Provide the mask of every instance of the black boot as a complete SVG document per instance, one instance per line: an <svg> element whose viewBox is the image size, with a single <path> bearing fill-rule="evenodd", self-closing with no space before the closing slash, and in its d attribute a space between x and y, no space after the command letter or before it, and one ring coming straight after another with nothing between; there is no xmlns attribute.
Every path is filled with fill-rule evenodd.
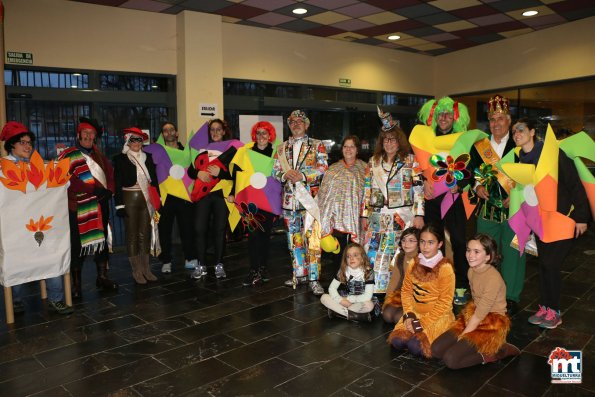
<svg viewBox="0 0 595 397"><path fill-rule="evenodd" d="M366 313L358 313L348 310L348 312L347 319L351 321L360 322L372 322L372 318L370 312Z"/></svg>
<svg viewBox="0 0 595 397"><path fill-rule="evenodd" d="M70 271L72 284L71 293L72 299L78 300L82 298L82 291L81 282L82 270L80 266L75 266L71 267Z"/></svg>
<svg viewBox="0 0 595 397"><path fill-rule="evenodd" d="M118 284L108 278L108 265L107 261L104 262L96 263L97 271L97 275L96 284L97 288L108 290L118 290Z"/></svg>

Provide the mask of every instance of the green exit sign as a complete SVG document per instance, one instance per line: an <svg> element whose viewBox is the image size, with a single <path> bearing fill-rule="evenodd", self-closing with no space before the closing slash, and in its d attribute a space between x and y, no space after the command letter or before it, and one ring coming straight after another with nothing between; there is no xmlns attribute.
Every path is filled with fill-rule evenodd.
<svg viewBox="0 0 595 397"><path fill-rule="evenodd" d="M33 58L32 53L14 52L10 51L6 53L6 63L15 64L33 64Z"/></svg>
<svg viewBox="0 0 595 397"><path fill-rule="evenodd" d="M339 81L339 86L344 87L351 87L351 79L340 78Z"/></svg>

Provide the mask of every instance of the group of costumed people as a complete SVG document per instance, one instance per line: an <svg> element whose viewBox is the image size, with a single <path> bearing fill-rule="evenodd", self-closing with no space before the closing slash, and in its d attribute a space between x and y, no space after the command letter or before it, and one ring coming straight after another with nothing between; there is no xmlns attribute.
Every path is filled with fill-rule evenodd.
<svg viewBox="0 0 595 397"><path fill-rule="evenodd" d="M425 357L442 359L449 368L460 368L493 361L520 353L517 348L506 342L511 316L516 313L524 283L526 249L538 255L540 296L538 310L527 321L550 330L561 324L560 297L562 278L560 270L576 239L585 232L595 209L595 180L581 159L595 160L595 143L584 131L558 142L549 126L544 140L538 140L535 123L523 118L512 125L509 100L497 94L488 101L489 134L476 130L468 131L469 117L466 106L447 97L427 102L418 113L422 124L414 128L408 141L395 120L379 109L382 127L372 158L362 172L363 190L355 182L361 179L344 172L342 187L325 194L326 174L322 180L319 196L325 193L321 208L332 208L320 214L324 224L341 212L344 220L352 220L353 201L360 201L360 225L346 232L341 221L337 231L350 234L337 274L320 300L328 309L329 317L340 317L357 321L371 321L376 297L383 297L382 314L384 321L397 324L387 340L394 348ZM465 236L467 220L474 212L477 219L477 234L470 239ZM347 195L349 199L339 213L332 204L344 200ZM463 306L456 319L453 313L453 304ZM452 252L445 256L443 251L448 241Z"/></svg>
<svg viewBox="0 0 595 397"><path fill-rule="evenodd" d="M113 191L116 196L116 213L125 219L127 251L136 283L156 280L148 264L149 253L160 256L163 274L172 271L171 236L175 218L179 226L186 268L193 270L192 277L199 280L208 274L206 248L210 238L214 243L213 269L216 278L226 278L223 262L227 227L243 224L248 234L250 268L243 285L256 285L268 281L268 245L273 222L280 216L285 223L293 276L284 283L291 288L306 284L328 309L329 316L358 321L372 321L375 309L395 327L387 340L393 348L417 355L442 359L450 368L461 368L518 354L518 349L506 342L511 316L515 313L524 284L525 252L535 239L538 254L540 293L539 308L528 322L552 330L562 322L560 311L561 265L571 250L575 239L585 232L594 210L595 181L581 159L595 160L595 143L583 132L558 142L549 126L543 141L537 139L535 124L523 118L512 126L508 99L497 94L488 101L489 133L467 129L470 120L466 106L447 97L427 102L419 112L420 122L407 138L398 121L378 107L382 127L368 165L358 158L362 146L358 137L350 134L341 142L342 159L329 167L325 144L309 135L310 120L302 110L294 110L287 119L291 137L280 144L274 126L265 120L254 124L248 145L234 139L225 120L210 120L191 137L186 147L180 144L175 123L164 122L157 143L143 147L147 134L136 128L126 128L123 152L114 158L116 178L110 164L94 144L99 129L86 121L77 128L77 145L64 151L60 157L70 159L71 184L68 191L71 229L73 294L80 297L80 267L85 255L95 254L98 287L118 288L107 276L108 203ZM333 252L337 272L325 294L321 282L321 251ZM477 234L468 240L465 235L467 220L474 212L477 219ZM452 304L464 306L455 320ZM21 161L17 151L13 161Z"/></svg>

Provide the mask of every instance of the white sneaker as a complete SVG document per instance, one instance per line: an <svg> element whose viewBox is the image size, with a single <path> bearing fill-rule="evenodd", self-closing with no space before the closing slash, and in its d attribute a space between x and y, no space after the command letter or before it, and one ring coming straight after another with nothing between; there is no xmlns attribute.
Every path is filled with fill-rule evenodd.
<svg viewBox="0 0 595 397"><path fill-rule="evenodd" d="M324 294L324 290L320 283L317 281L311 281L309 285L310 285L310 288L314 295L319 296Z"/></svg>
<svg viewBox="0 0 595 397"><path fill-rule="evenodd" d="M226 273L225 271L222 263L218 263L215 267L215 275L217 279L222 278L226 278Z"/></svg>
<svg viewBox="0 0 595 397"><path fill-rule="evenodd" d="M166 263L162 265L161 272L164 273L171 273L171 268L172 264L170 263Z"/></svg>
<svg viewBox="0 0 595 397"><path fill-rule="evenodd" d="M191 275L192 278L195 279L199 279L207 275L207 267L204 265L197 265L194 271Z"/></svg>
<svg viewBox="0 0 595 397"><path fill-rule="evenodd" d="M195 259L188 261L187 259L185 262L185 269L190 269L188 270L195 269L196 269L198 265L198 263L197 259Z"/></svg>

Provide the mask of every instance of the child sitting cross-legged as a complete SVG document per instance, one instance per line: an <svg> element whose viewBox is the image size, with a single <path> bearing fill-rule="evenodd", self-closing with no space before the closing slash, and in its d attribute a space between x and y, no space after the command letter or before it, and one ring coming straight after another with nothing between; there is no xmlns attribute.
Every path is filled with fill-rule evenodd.
<svg viewBox="0 0 595 397"><path fill-rule="evenodd" d="M328 293L321 296L321 303L328 308L329 319L336 316L354 321L359 321L372 322L371 312L375 308L372 299L374 284L374 273L371 267L367 256L362 246L355 243L349 244L344 252L340 268L337 274L329 286Z"/></svg>

